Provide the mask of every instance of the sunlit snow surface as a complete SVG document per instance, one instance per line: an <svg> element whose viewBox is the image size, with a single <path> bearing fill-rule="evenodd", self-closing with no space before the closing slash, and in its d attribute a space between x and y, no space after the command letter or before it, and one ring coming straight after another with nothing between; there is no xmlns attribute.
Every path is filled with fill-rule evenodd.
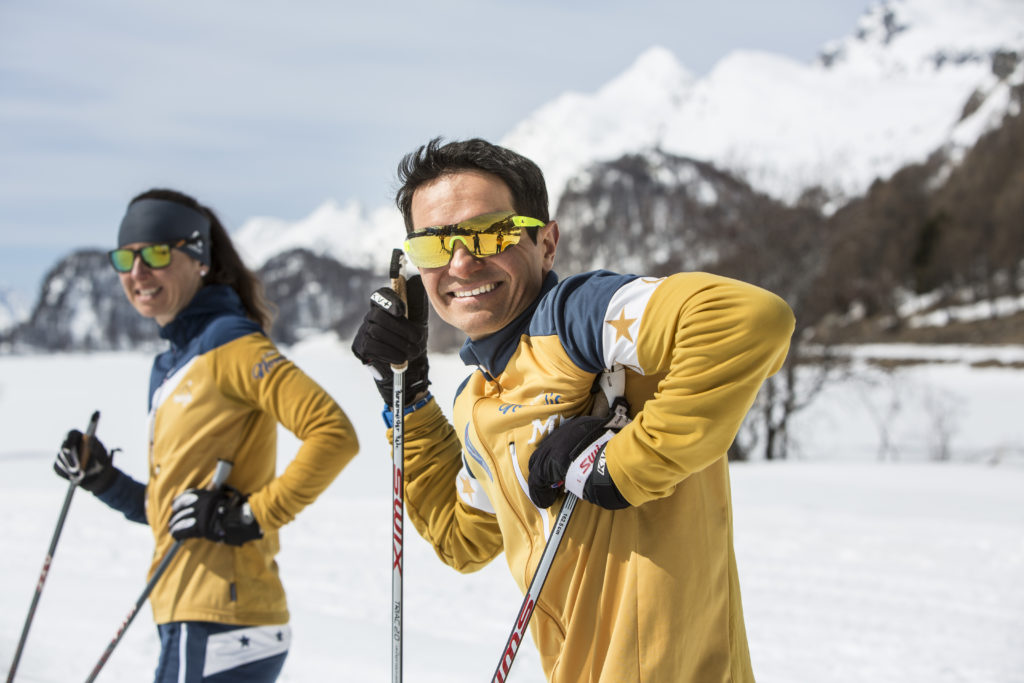
<svg viewBox="0 0 1024 683"><path fill-rule="evenodd" d="M1024 454L1019 402L1024 382L1023 370L971 368L979 350L939 348L929 355L948 355L952 362L915 366L833 387L795 425L801 456L783 463L754 462L732 466L737 551L750 645L758 680L763 683L907 683L1010 683L1024 681ZM384 681L390 678L390 453L381 428L379 399L367 374L343 344L322 337L289 350L288 354L337 398L356 426L363 450L325 494L282 532L281 569L291 607L294 643L281 679L285 683L327 680ZM99 435L108 447L122 446L116 462L139 479L144 476L144 415L149 356L124 354L0 357L0 545L5 549L0 590L0 672L9 667L67 486L51 472L51 458L67 429L84 426L92 410L101 409ZM148 528L130 523L79 490L73 502L18 671L17 681L59 683L85 679L143 588L152 545ZM405 599L405 679L440 683L488 681L522 599L500 558L477 574L461 575L443 565L407 524ZM142 610L102 672L99 681L150 681L159 645L148 607ZM929 432L946 407L930 407L929 401L954 406L948 437L953 462L929 462ZM432 357L433 390L447 405L464 371L457 357ZM526 643L517 659L512 680L523 683L543 681L533 645ZM878 461L883 407L896 405L887 426L895 460ZM280 442L282 468L298 443L286 432ZM907 348L878 348L872 354L906 355ZM1004 361L1020 360L1020 349L1006 349Z"/></svg>

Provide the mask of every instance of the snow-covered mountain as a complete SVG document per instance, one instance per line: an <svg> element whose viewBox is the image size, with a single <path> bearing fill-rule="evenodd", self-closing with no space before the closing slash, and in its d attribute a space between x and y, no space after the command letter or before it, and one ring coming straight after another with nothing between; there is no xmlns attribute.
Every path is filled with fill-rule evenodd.
<svg viewBox="0 0 1024 683"><path fill-rule="evenodd" d="M653 149L706 162L741 179L759 191L789 203L811 188L824 189L834 208L865 191L876 178L885 179L905 165L921 161L940 148L953 158L1001 120L1010 105L1009 89L1024 82L1024 3L1020 0L889 0L870 5L850 34L823 45L818 58L809 64L766 52L736 51L726 56L705 76L697 78L667 49L655 46L642 53L630 68L593 93L568 92L536 110L498 142L536 160L546 175L552 207L556 210L569 180L593 164ZM293 247L331 256L348 266L381 268L380 246L398 244L403 233L400 217L391 205L368 210L355 201L342 206L330 200L296 223L260 217L249 220L237 231L247 259L256 269L272 256Z"/></svg>
<svg viewBox="0 0 1024 683"><path fill-rule="evenodd" d="M384 271L388 265L386 260L390 255L390 249L401 244L404 233L402 218L392 206L381 207L368 212L359 202L354 200L342 205L331 199L318 207L309 215L295 222L269 217L259 217L248 220L233 234L233 241L245 261L251 268L258 269L275 256L296 249L303 249L318 255L329 256L348 267Z"/></svg>
<svg viewBox="0 0 1024 683"><path fill-rule="evenodd" d="M69 255L53 267L44 280L39 300L29 320L11 332L14 349L29 348L55 350L79 349L84 350L128 349L158 342L157 329L153 322L138 315L123 295L117 276L110 267L105 253L98 250L80 250Z"/></svg>
<svg viewBox="0 0 1024 683"><path fill-rule="evenodd" d="M1014 139L1024 87L1024 0L891 0L870 6L848 36L826 44L814 62L805 64L772 54L744 51L731 53L704 77L696 78L668 50L656 46L643 53L629 69L592 94L567 93L538 109L498 142L530 156L543 168L563 235L557 267L562 275L582 268L609 267L653 274L681 269L709 268L753 281L786 295L794 283L777 279L749 255L782 246L820 263L824 243L797 247L798 234L821 236L822 231L800 228L836 217L865 197L872 184L929 159L919 187L893 181L893 196L931 192L976 160L971 178L987 177L993 192L961 182L958 189L1015 215L1012 187L1002 194L1002 181L1016 171L989 145L984 153L971 152L985 133L998 127L1008 151ZM366 292L386 276L384 254L400 243L404 231L399 213L390 205L369 209L358 202L327 201L298 222L265 217L249 219L235 234L235 243L280 308L282 341L292 342L315 330L352 330ZM129 310L97 297L99 277L112 277L101 257L81 255L54 268L30 321L5 333L0 310L0 344L39 348L119 348L148 341L154 332L113 323ZM892 229L905 231L906 252L921 257L939 242L932 216L909 213ZM898 251L876 297L888 300L894 286L909 286L906 258ZM830 230L863 241L856 215L830 225ZM454 331L440 325L431 343L446 349L462 340ZM953 266L931 265L932 281ZM786 251L775 260L793 265L798 256ZM631 235L631 240L615 242L603 239L604 234ZM886 201L877 197L871 206L885 214ZM108 298L122 299L116 286L109 286ZM813 274L814 268L791 267L788 271ZM1003 251L1011 257L1020 248L1009 243ZM1017 267L1002 265L1004 279ZM969 220L957 228L970 233ZM945 239L956 241L947 225Z"/></svg>
<svg viewBox="0 0 1024 683"><path fill-rule="evenodd" d="M29 305L18 291L11 289L0 288L0 335L6 332L22 321L27 318L30 310Z"/></svg>
<svg viewBox="0 0 1024 683"><path fill-rule="evenodd" d="M110 268L105 253L97 250L79 250L64 258L48 274L43 283L41 297L29 319L6 330L0 328L0 349L17 351L34 350L116 350L163 347L165 342L159 339L157 326L152 320L139 316L122 292L118 277ZM368 269L345 266L328 257L319 256L306 249L293 249L273 256L257 272L269 302L275 311L275 322L270 332L277 342L291 344L313 333L332 330L343 336L350 336L361 318L367 293L387 283L386 278Z"/></svg>
<svg viewBox="0 0 1024 683"><path fill-rule="evenodd" d="M1024 4L1017 0L895 0L870 6L850 35L827 44L815 62L807 64L764 52L736 51L723 58L704 78L694 79L665 48L650 48L625 73L591 95L567 94L537 110L501 141L535 160L544 169L552 196L559 198L569 178L592 161L608 161L647 146L713 163L772 196L792 202L808 187L820 186L841 199L861 194L877 177L886 178L906 164L920 161L944 145L969 146L1004 114L1008 87L1024 82ZM971 121L964 120L965 109L973 99L977 107ZM980 107L984 100L1004 107Z"/></svg>

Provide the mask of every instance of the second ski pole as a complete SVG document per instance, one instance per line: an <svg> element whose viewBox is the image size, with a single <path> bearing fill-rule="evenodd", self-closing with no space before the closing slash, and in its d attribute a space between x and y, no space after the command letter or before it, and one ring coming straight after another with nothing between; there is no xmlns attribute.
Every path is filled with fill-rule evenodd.
<svg viewBox="0 0 1024 683"><path fill-rule="evenodd" d="M85 683L92 683L96 678L115 648L121 640L128 627L135 617L176 554L180 549L183 541L177 540L166 553L154 571L143 591L132 608L128 613L114 637L101 656L87 679ZM218 460L216 468L211 482L207 489L212 490L219 489L226 481L232 468L232 463L226 460Z"/></svg>
<svg viewBox="0 0 1024 683"><path fill-rule="evenodd" d="M70 506L75 489L80 482L87 463L80 453L79 457L78 476L71 476L63 504L43 565L23 628L7 678L7 683L11 683L14 678L27 637L49 570ZM93 412L85 434L81 443L85 454L89 453L89 441L94 437L100 415L98 410Z"/></svg>
<svg viewBox="0 0 1024 683"><path fill-rule="evenodd" d="M526 630L555 556L578 500L574 494L567 492L561 507L553 529L547 541L541 558L523 602L492 678L492 683L503 683L508 680L508 676L521 643L526 636Z"/></svg>
<svg viewBox="0 0 1024 683"><path fill-rule="evenodd" d="M578 500L577 496L567 491L554 526L548 538L541 558L494 673L490 683L505 683L522 641L526 636L526 630L558 549ZM605 401L603 405L595 401L594 410L602 413L607 410L609 416L606 426L617 431L630 422L629 405L625 398L625 368L619 364L602 372L598 379Z"/></svg>

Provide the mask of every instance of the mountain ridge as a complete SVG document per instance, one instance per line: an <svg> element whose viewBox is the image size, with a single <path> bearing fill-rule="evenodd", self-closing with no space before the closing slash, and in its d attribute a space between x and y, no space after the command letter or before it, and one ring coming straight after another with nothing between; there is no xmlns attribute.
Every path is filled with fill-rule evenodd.
<svg viewBox="0 0 1024 683"><path fill-rule="evenodd" d="M897 0L872 6L850 36L829 43L812 65L765 53L738 50L719 62L705 78L697 79L664 48L656 46L642 53L632 66L592 94L568 92L541 107L500 141L536 159L552 186L564 183L552 196L564 235L556 269L602 267L661 273L664 269L714 267L772 280L762 264L746 263L730 240L755 247L765 239L750 229L761 224L774 241L801 240L816 223L836 233L832 238L857 242L856 229L870 230L859 216L883 215L903 191L911 199L943 186L986 135L1020 115L1024 78L1024 11L999 25L986 37L948 35L950 18L932 22L931 35L923 0ZM352 297L383 277L391 246L400 244L404 231L398 211L388 206L368 209L360 203L327 200L298 222L265 217L247 220L232 236L247 263L265 277L268 293L278 292L283 322L298 329L287 341L315 329L351 330L357 306L331 304L330 296ZM870 291L871 307L890 314L897 287L920 291L924 282L939 287L957 269L946 245L941 267L927 262L938 236L954 234L943 217L956 203L929 199L907 213L908 225L891 225L911 252L891 255L890 291ZM31 319L19 330L0 332L0 344L68 348L129 344L124 338L96 339L61 328L59 312L38 310L58 305L66 318L79 314L53 292L68 286L67 272L85 278L79 263L53 269ZM581 250L600 230L594 219L601 216L648 250L639 256L607 243L591 254ZM856 127L821 103L831 98L866 121ZM609 196L639 209L640 222L608 209ZM825 307L854 306L858 295L844 291ZM988 16L1013 4L1003 0L978 2ZM294 279L301 268L323 275L324 283ZM457 343L457 334L431 334L444 347ZM968 28L981 16L976 7L959 19ZM962 0L937 0L944 8L974 6ZM1011 125L1003 136L1011 150L1016 127ZM1009 241L1003 251L1020 254L1020 243ZM786 113L810 108L813 114L801 119ZM1005 188L993 199L1012 207ZM85 289L98 292L100 283L91 276ZM985 188L973 188L972 194L984 199ZM1013 173L1013 160L997 162ZM47 346L47 339L61 340L62 346ZM108 295L123 298L115 284ZM679 152L686 145L704 153ZM1014 272L1001 256L1002 271ZM999 146L985 151L995 159Z"/></svg>
<svg viewBox="0 0 1024 683"><path fill-rule="evenodd" d="M795 205L806 192L825 192L828 211L865 192L873 181L890 177L904 165L921 162L938 149L963 150L999 120L998 102L1008 104L1007 88L1024 81L1024 12L1014 0L891 0L870 5L848 35L825 43L817 59L806 63L771 53L746 50L730 52L703 77L698 79L666 48L655 45L640 53L631 65L592 93L569 91L544 104L496 141L533 159L544 170L554 215L567 182L591 164L652 148L714 164L769 195ZM404 231L400 216L391 205L369 208L353 201L342 204L329 200L295 223L253 217L233 233L249 264L256 269L283 249L308 248L353 267L374 267L388 259L381 257L379 243L400 244ZM974 99L989 116L983 120L963 116ZM281 233L269 241L257 238L267 232L268 221Z"/></svg>

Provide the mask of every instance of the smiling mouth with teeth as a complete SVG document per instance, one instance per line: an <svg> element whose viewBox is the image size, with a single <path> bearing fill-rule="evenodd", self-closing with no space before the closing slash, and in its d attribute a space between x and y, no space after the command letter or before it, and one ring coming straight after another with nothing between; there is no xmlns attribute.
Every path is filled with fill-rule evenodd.
<svg viewBox="0 0 1024 683"><path fill-rule="evenodd" d="M453 292L453 296L456 298L461 298L479 295L492 291L497 285L494 283L488 283L472 290L466 291Z"/></svg>

